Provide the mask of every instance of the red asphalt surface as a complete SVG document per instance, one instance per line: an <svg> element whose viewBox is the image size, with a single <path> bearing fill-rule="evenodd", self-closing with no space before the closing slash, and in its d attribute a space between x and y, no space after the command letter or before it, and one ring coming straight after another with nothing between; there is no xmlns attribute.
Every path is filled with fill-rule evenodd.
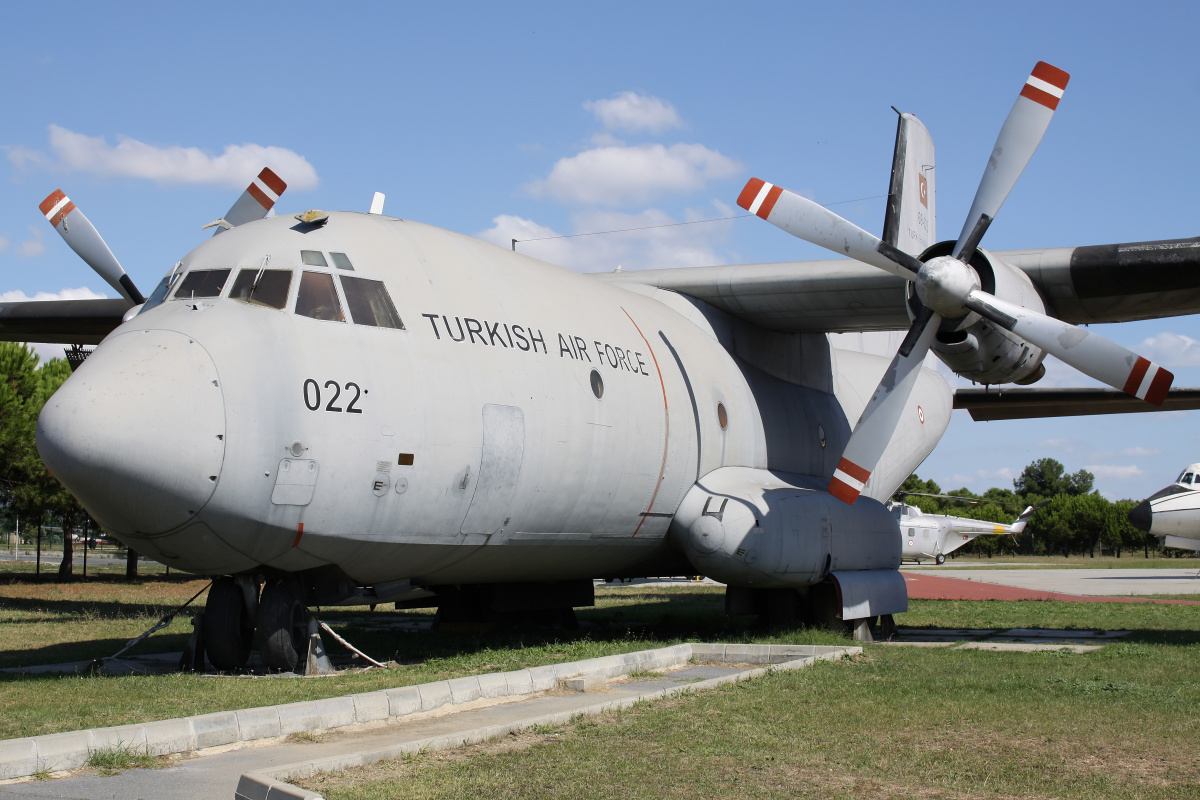
<svg viewBox="0 0 1200 800"><path fill-rule="evenodd" d="M1020 600L1131 603L1149 603L1179 605L1200 605L1200 601L1155 599L1131 597L1081 596L1048 591L1033 590L990 583L906 572L902 572L910 599L955 600Z"/></svg>

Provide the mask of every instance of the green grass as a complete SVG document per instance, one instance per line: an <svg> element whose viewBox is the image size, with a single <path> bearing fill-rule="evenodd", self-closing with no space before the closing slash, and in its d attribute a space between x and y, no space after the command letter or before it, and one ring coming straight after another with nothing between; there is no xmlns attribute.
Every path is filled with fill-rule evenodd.
<svg viewBox="0 0 1200 800"><path fill-rule="evenodd" d="M158 768L166 765L166 760L150 754L143 749L139 749L127 744L120 743L116 745L95 750L90 753L86 766L100 770L101 775L112 775L126 769L145 768Z"/></svg>
<svg viewBox="0 0 1200 800"><path fill-rule="evenodd" d="M1200 758L1194 744L1200 734L1200 688L1195 667L1200 655L1198 645L1119 643L1084 655L1059 652L1019 653L869 646L864 658L773 675L713 691L659 702L546 731L535 731L471 749L437 753L299 781L330 800L381 800L385 798L692 798L696 797L931 798L989 797L1176 798L1200 796Z"/></svg>
<svg viewBox="0 0 1200 800"><path fill-rule="evenodd" d="M422 617L419 613L355 609L322 612L321 618L374 658L396 660L401 668L317 679L259 679L175 674L155 676L19 676L0 673L0 739L130 723L335 696L618 653L688 641L843 644L849 640L833 631L805 630L769 635L753 627L750 619L724 617L722 588L689 585L676 588L615 587L598 589L595 609L580 609L581 630L476 635L388 630L384 622ZM111 579L41 584L20 576L0 581L0 666L48 663L110 655L204 585L173 574L171 580L149 579L132 585ZM1200 607L1094 603L913 601L897 622L910 627L974 628L1025 627L1132 630L1132 644L1177 647L1200 643ZM145 641L135 652L180 651L191 628L185 611L171 627ZM942 669L911 677L920 692L939 692Z"/></svg>

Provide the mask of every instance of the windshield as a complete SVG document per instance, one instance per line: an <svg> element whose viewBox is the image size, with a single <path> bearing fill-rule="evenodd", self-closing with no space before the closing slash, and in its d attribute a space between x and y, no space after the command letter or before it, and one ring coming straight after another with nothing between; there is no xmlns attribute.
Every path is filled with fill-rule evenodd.
<svg viewBox="0 0 1200 800"><path fill-rule="evenodd" d="M188 273L173 296L176 299L187 299L205 297L215 297L219 295L231 271L230 269L217 269L215 270L194 270Z"/></svg>
<svg viewBox="0 0 1200 800"><path fill-rule="evenodd" d="M291 270L261 270L252 268L240 270L228 297L277 309L283 309L287 302L292 274Z"/></svg>

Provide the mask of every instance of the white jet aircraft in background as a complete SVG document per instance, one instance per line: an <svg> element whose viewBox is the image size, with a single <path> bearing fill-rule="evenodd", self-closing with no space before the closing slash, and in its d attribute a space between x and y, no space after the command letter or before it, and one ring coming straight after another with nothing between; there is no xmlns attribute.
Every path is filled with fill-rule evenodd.
<svg viewBox="0 0 1200 800"><path fill-rule="evenodd" d="M1196 395L1168 395L1171 373L1079 325L1200 312L1200 251L1195 240L990 253L978 248L984 234L1042 137L1067 83L1067 73L1039 62L1008 114L957 242L935 243L933 144L917 118L901 114L882 240L803 198L755 178L740 195L740 205L788 231L853 259L580 275L467 236L380 213L323 212L265 217L286 185L266 169L220 221L214 236L177 261L145 301L81 210L56 191L41 208L67 243L120 293L122 299L0 304L0 336L8 340L100 344L45 406L38 424L38 448L46 464L111 536L167 565L214 576L202 627L209 662L221 669L239 669L256 643L267 666L288 670L304 654L306 606L395 602L399 607L438 607L441 621L476 621L590 605L593 578L701 573L726 584L731 612L760 612L776 623L802 617L861 621L907 609L898 525L883 504L939 442L954 406L1014 417L1196 407ZM1040 399L1037 392L954 392L924 360L930 350L958 374L983 384L1036 382L1047 352L1114 388ZM905 329L909 333L891 361L831 343L829 333Z"/></svg>
<svg viewBox="0 0 1200 800"><path fill-rule="evenodd" d="M1129 522L1137 528L1162 539L1163 546L1196 551L1200 551L1200 463L1189 466L1181 472L1176 481L1135 506L1128 515Z"/></svg>

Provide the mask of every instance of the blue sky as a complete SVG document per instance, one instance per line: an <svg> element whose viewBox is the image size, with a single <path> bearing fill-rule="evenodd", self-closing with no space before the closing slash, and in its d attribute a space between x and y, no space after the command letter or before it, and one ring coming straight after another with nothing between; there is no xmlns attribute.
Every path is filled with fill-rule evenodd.
<svg viewBox="0 0 1200 800"><path fill-rule="evenodd" d="M731 216L744 180L756 175L812 197L873 232L881 231L895 123L891 105L922 117L937 144L939 237L955 237L1000 126L1033 63L1044 59L1072 73L1071 82L1043 144L983 242L989 249L1094 244L1200 235L1200 66L1192 55L1200 8L1189 4L1044 3L970 4L742 4L715 3L495 4L117 4L20 4L7 11L1 60L8 108L0 138L0 298L113 292L68 250L38 212L38 202L59 186L89 215L144 293L178 258L205 238L198 227L221 215L265 159L291 184L277 210L285 214L311 207L366 210L374 190L387 193L386 212L499 241ZM1200 456L1200 417L1192 412L978 424L957 415L940 447L918 471L947 487L1007 485L1026 463L1045 455L1097 474L1097 486L1109 497L1144 497ZM583 271L822 258L823 252L752 218L525 244L523 251ZM1177 386L1200 386L1200 326L1191 317L1104 327L1101 332L1174 370ZM1051 385L1087 385L1087 379L1049 362Z"/></svg>

